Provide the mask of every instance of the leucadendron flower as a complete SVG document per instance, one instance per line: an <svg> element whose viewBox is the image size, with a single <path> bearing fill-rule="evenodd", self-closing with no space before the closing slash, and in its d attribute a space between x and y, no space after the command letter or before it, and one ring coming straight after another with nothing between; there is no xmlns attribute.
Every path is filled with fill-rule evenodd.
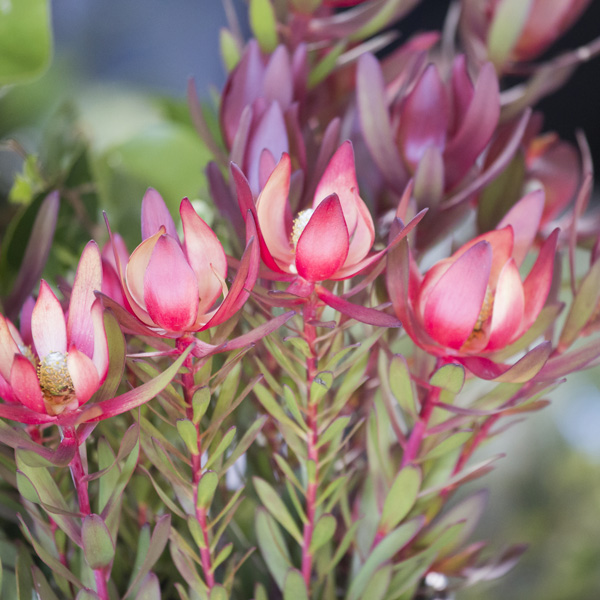
<svg viewBox="0 0 600 600"><path fill-rule="evenodd" d="M516 2L512 0L462 0L461 21L460 25L463 41L471 53L482 61L491 60L500 71L512 62L529 61L538 57L576 21L592 0L520 0Z"/></svg>
<svg viewBox="0 0 600 600"><path fill-rule="evenodd" d="M187 198L182 199L180 209L184 238L181 242L172 218L160 194L155 189L149 189L145 194L142 205L142 242L134 251L124 265L116 247L114 256L116 268L120 278L127 309L142 326L135 329L152 335L176 338L190 332L195 332L220 324L232 316L243 305L256 280L258 254L251 251L253 230L252 221L248 223L248 245L232 287L228 289L225 279L227 275L227 257L216 235L196 212ZM120 319L126 328L129 324Z"/></svg>
<svg viewBox="0 0 600 600"><path fill-rule="evenodd" d="M80 260L70 298L68 311L64 312L59 300L46 282L42 280L38 297L31 311L28 303L22 313L20 331L8 320L0 315L0 395L8 405L0 406L0 416L27 422L39 422L35 414L53 417L74 411L93 396L105 379L108 368L108 347L103 318L103 307L93 294L102 287L102 271L100 255L97 245L92 240L85 248Z"/></svg>
<svg viewBox="0 0 600 600"><path fill-rule="evenodd" d="M434 63L427 65L407 92L403 92L408 86L398 84L396 80L387 83L379 61L372 55L366 54L359 59L357 71L357 103L360 122L365 141L373 160L383 176L396 192L401 193L410 179L414 178L414 195L419 206L435 207L466 181L472 181L483 174L479 158L488 146L498 125L500 114L499 83L491 63L484 64L473 81L469 72L465 55L457 55L449 73L444 74L440 67Z"/></svg>
<svg viewBox="0 0 600 600"><path fill-rule="evenodd" d="M388 268L388 280L390 295L398 317L414 342L432 354L445 358L458 357L488 356L505 348L520 338L535 322L547 299L552 280L558 230L554 231L542 245L536 261L526 277L522 279L519 269L537 234L544 206L544 191L538 190L527 195L512 208L496 229L478 236L462 246L451 256L437 262L423 276L411 256L403 263L390 261Z"/></svg>
<svg viewBox="0 0 600 600"><path fill-rule="evenodd" d="M350 142L345 142L334 154L316 188L312 204L292 218L289 203L291 160L287 154L283 155L256 201L256 212L261 244L261 256L265 265L278 279L310 285L323 280L339 280L351 277L370 264L368 256L375 238L374 225L367 207L359 195L355 171L353 148Z"/></svg>

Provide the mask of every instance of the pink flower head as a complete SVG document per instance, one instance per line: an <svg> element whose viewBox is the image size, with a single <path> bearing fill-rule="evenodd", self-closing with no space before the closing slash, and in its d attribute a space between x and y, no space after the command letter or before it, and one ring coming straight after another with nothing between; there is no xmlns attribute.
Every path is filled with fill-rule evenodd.
<svg viewBox="0 0 600 600"><path fill-rule="evenodd" d="M312 206L292 218L288 197L290 188L291 166L290 156L284 154L266 183L256 202L256 212L261 244L261 254L264 264L275 274L275 278L309 284L328 279L340 280L351 277L372 263L368 254L374 242L374 225L366 205L359 196L354 164L352 144L348 141L342 144L331 159L316 188ZM242 209L247 208L241 198L249 195L240 187L240 178L235 177Z"/></svg>
<svg viewBox="0 0 600 600"><path fill-rule="evenodd" d="M150 189L145 194L142 205L142 243L135 249L124 268L115 247L115 259L128 309L142 324L149 334L170 337L179 337L187 332L193 332L217 325L230 317L241 307L256 279L256 269L249 256L238 273L243 280L237 278L229 293L225 281L227 273L227 259L221 244L212 230L197 214L188 199L184 198L179 206L185 241L181 243L174 223L162 198L157 191ZM217 301L223 294L224 300L217 306Z"/></svg>
<svg viewBox="0 0 600 600"><path fill-rule="evenodd" d="M88 243L80 259L66 315L57 298L47 283L42 281L38 298L30 312L27 304L21 316L21 333L17 330L11 322L0 315L0 394L7 403L19 406L14 412L17 416L22 412L22 422L35 422L27 419L26 412L53 417L73 411L90 399L105 379L108 368L108 347L103 321L103 309L100 301L95 298L94 292L102 288L102 271L100 255L97 245L93 241Z"/></svg>
<svg viewBox="0 0 600 600"><path fill-rule="evenodd" d="M391 277L390 295L397 313L407 332L416 343L428 351L439 356L466 356L490 353L503 349L524 334L536 320L548 296L552 279L558 230L554 231L541 248L537 260L526 278L522 281L519 268L537 233L544 205L543 191L538 190L522 198L509 212L496 229L475 238L464 245L449 258L439 261L422 276L412 258L409 267L411 273L404 276L405 284L399 283L397 277Z"/></svg>
<svg viewBox="0 0 600 600"><path fill-rule="evenodd" d="M388 104L388 94L379 62L371 55L367 54L360 58L357 74L357 89L359 114L365 141L374 160L387 180L398 192L402 191L411 177L415 180L414 194L418 201L425 200L427 205L437 204L449 192L456 188L465 178L478 170L477 159L487 147L497 127L500 114L499 83L491 63L483 65L474 84L467 70L465 56L456 57L449 79L444 81L437 66L433 63L426 67L407 94Z"/></svg>
<svg viewBox="0 0 600 600"><path fill-rule="evenodd" d="M268 59L264 58L256 41L250 40L240 62L232 72L223 91L220 116L221 126L227 146L231 151L231 160L239 164L248 179L252 191L256 196L275 166L277 157L291 151L304 167L306 157L299 121L299 103L303 99L306 82L306 47L300 44L292 57L285 46L278 46Z"/></svg>
<svg viewBox="0 0 600 600"><path fill-rule="evenodd" d="M538 57L572 25L589 5L592 0L525 0L515 3L510 0L463 0L461 26L464 41L481 60L492 60L500 70L509 62L533 60Z"/></svg>

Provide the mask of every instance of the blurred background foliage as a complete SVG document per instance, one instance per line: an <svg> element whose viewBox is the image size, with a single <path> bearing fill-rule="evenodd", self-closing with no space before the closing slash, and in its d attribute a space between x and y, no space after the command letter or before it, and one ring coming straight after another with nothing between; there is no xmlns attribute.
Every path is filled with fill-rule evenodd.
<svg viewBox="0 0 600 600"><path fill-rule="evenodd" d="M191 198L200 214L210 223L215 215L208 199L204 170L210 155L194 131L187 110L185 92L188 76L194 76L200 95L210 107L225 77L218 51L219 28L226 23L222 2L190 0L102 0L63 0L50 4L44 0L0 0L0 122L0 292L6 293L17 272L40 201L50 189L59 188L63 197L55 239L44 276L55 282L73 269L84 244L93 236L101 243L107 238L99 211L106 210L114 228L122 232L131 250L139 241L139 207L146 187L157 187L174 213L183 195ZM598 368L574 377L557 391L551 407L534 415L482 449L481 454L507 453L497 469L483 481L491 490L489 506L475 538L490 538L496 547L522 541L531 547L515 570L489 587L483 584L460 594L466 600L497 600L508 598L541 600L591 599L600 597L600 373ZM576 128L585 129L598 166L600 139L600 87L594 84L600 74L597 62L583 66L570 84L539 107L547 113L547 127L571 139ZM449 2L428 0L402 26L404 31L439 27ZM561 43L568 48L597 34L600 8L596 2L582 21ZM9 567L15 560L13 548L1 542L15 532L0 531L0 560ZM21 26L27 14L28 27Z"/></svg>

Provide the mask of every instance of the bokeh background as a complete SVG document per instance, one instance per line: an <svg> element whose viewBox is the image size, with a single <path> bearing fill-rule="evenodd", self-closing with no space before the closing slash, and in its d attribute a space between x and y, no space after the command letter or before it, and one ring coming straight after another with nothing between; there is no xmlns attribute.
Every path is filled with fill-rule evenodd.
<svg viewBox="0 0 600 600"><path fill-rule="evenodd" d="M219 57L219 30L227 23L223 4L218 0L57 0L51 4L56 53L49 71L40 79L7 92L0 100L0 136L13 135L28 152L36 152L51 125L68 123L76 136L82 136L92 144L88 164L100 182L101 205L109 212L118 205L115 227L129 235L132 248L138 235L139 206L144 189L150 185L157 187L174 207L184 195L190 195L208 219L212 210L206 199L203 166L208 158L189 121L184 97L188 79L192 75L201 98L210 103L224 83L224 70ZM483 448L479 456L506 453L494 472L476 483L491 489L489 506L477 535L491 540L492 549L523 541L531 547L514 570L492 585L483 584L458 594L458 599L473 600L527 599L532 600L593 600L600 597L600 370L595 368L577 376L558 390L549 408L526 419ZM576 129L585 130L596 164L600 166L600 60L583 66L564 89L538 106L546 113L546 128L572 140ZM399 26L402 33L441 27L449 2L445 0L424 0L420 8ZM594 2L583 18L550 53L574 47L600 34L600 2ZM22 161L12 151L0 149L0 197L4 203L16 173L22 169ZM242 4L233 2L244 29ZM69 260L58 253L55 260Z"/></svg>

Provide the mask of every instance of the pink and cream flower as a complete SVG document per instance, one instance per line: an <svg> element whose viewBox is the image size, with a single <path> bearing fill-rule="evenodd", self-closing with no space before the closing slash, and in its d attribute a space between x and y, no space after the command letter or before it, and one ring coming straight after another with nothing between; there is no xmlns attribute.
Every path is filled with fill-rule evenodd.
<svg viewBox="0 0 600 600"><path fill-rule="evenodd" d="M544 207L544 195L540 189L527 195L512 208L496 229L476 237L461 247L451 256L438 262L422 276L411 257L403 275L398 274L398 265L390 264L388 276L391 297L397 314L407 332L415 342L429 352L442 357L481 356L501 350L521 337L534 323L545 303L551 286L558 230L554 231L542 245L535 263L523 281L519 269L536 236Z"/></svg>
<svg viewBox="0 0 600 600"><path fill-rule="evenodd" d="M261 255L265 265L277 279L298 282L310 286L317 282L325 280L341 280L351 277L373 263L369 254L375 238L374 225L366 205L359 195L355 171L353 150L351 143L347 141L334 154L317 186L311 207L301 211L292 219L288 198L290 190L291 166L290 156L284 154L271 175L252 209L256 214L261 244ZM236 178L241 209L247 209L241 197L249 197L241 188L239 174Z"/></svg>
<svg viewBox="0 0 600 600"><path fill-rule="evenodd" d="M39 422L26 415L37 414L53 417L73 411L90 399L104 381L108 368L108 346L103 320L103 307L93 294L102 286L102 270L99 250L95 242L89 242L80 259L70 298L68 312L64 312L60 302L46 282L42 280L38 297L31 311L28 303L21 315L21 332L0 314L0 396L14 409L4 416L27 422Z"/></svg>
<svg viewBox="0 0 600 600"><path fill-rule="evenodd" d="M227 258L218 237L196 212L187 198L182 199L180 210L184 239L181 243L173 220L160 194L156 190L150 189L145 194L142 205L142 243L133 251L126 264L122 264L119 249L115 247L115 263L121 282L126 309L135 316L145 332L154 335L177 338L189 332L195 332L220 324L229 318L243 305L256 279L258 254L251 251L253 230L251 223L248 229L248 245L232 287L228 290L225 280L227 273Z"/></svg>

